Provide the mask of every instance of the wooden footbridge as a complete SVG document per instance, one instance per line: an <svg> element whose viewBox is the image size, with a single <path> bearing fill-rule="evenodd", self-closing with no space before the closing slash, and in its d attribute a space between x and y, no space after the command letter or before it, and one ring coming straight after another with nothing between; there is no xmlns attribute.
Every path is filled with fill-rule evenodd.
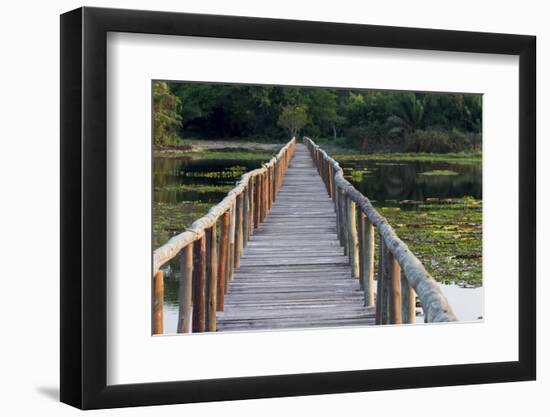
<svg viewBox="0 0 550 417"><path fill-rule="evenodd" d="M420 302L427 322L457 320L438 285L367 198L346 181L340 166L309 138L304 138L304 144L297 144L294 138L270 161L261 168L245 174L226 198L185 231L153 252L153 295L152 334L163 334L163 265L179 256L180 270L178 332L233 331L414 323L416 296ZM375 269L375 250L378 255Z"/></svg>

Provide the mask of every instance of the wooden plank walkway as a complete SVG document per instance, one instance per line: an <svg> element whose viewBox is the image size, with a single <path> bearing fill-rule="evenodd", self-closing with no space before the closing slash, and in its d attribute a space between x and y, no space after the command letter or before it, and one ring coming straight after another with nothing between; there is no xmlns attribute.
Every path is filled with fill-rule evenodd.
<svg viewBox="0 0 550 417"><path fill-rule="evenodd" d="M359 285L359 280L351 277L352 272L348 259L339 243L336 231L336 217L333 204L317 171L305 145L297 144L294 156L285 175L282 187L265 222L255 232L244 251L239 268L235 270L234 278L229 287L229 291L225 298L225 308L217 317L217 331L260 330L295 328L328 327L351 325L375 325L375 308L363 306L363 295Z"/></svg>

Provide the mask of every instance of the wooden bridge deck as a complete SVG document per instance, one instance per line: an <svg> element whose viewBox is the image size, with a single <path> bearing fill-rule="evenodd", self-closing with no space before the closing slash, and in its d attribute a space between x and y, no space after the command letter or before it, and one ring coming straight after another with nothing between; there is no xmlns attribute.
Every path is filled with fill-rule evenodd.
<svg viewBox="0 0 550 417"><path fill-rule="evenodd" d="M263 330L289 328L330 327L334 326L375 324L375 307L364 307L358 279L353 278L349 261L338 241L334 205L330 199L305 145L297 144L294 156L286 173L280 190L265 222L255 232L244 251L240 265L236 270L225 299L224 311L217 314L217 331L249 330Z"/></svg>

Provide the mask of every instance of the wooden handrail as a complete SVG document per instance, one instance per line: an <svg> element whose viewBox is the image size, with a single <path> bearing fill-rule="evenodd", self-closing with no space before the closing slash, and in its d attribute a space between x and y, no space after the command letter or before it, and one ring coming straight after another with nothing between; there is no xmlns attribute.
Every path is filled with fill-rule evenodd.
<svg viewBox="0 0 550 417"><path fill-rule="evenodd" d="M365 296L365 305L372 305L373 300L374 238L372 227L376 228L380 237L376 311L378 324L393 323L414 323L414 289L421 302L426 322L449 322L457 319L448 301L436 281L432 278L418 258L412 253L383 216L378 213L369 200L344 178L342 169L339 164L309 138L304 137L304 142L308 148L330 196L334 200L337 217L337 232L353 267L353 274L360 280ZM359 227L357 227L357 217L359 217ZM358 208L359 216L355 216Z"/></svg>
<svg viewBox="0 0 550 417"><path fill-rule="evenodd" d="M233 276L233 269L239 265L241 253L254 231L265 219L274 201L295 148L296 141L293 137L271 160L258 169L243 174L235 186L222 201L210 209L206 215L197 220L185 231L173 237L167 243L153 251L153 271L154 293L152 334L162 334L162 316L163 300L158 298L163 293L161 267L181 253L181 271L179 300L180 304L177 331L185 333L191 332L216 331L216 311L223 311L224 295ZM216 228L220 220L220 234L218 243Z"/></svg>

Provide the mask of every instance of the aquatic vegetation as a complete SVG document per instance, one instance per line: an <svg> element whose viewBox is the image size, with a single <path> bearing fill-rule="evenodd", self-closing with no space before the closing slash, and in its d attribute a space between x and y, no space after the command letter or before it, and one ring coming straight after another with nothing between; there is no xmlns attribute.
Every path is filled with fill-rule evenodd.
<svg viewBox="0 0 550 417"><path fill-rule="evenodd" d="M355 181L359 182L363 180L364 176L369 172L365 169L356 169L352 168L345 174L350 177Z"/></svg>
<svg viewBox="0 0 550 417"><path fill-rule="evenodd" d="M425 176L452 176L459 175L459 173L454 171L448 170L434 170L430 171L424 172L418 174L418 175Z"/></svg>
<svg viewBox="0 0 550 417"><path fill-rule="evenodd" d="M260 161L267 161L275 155L276 149L272 152L258 151L238 151L232 152L221 150L207 150L194 152L174 150L164 150L166 151L154 150L154 158L160 157L165 158L177 158L188 157L194 160L202 160L206 159L217 160L230 160L253 161L255 160Z"/></svg>
<svg viewBox="0 0 550 417"><path fill-rule="evenodd" d="M212 205L211 203L196 201L184 201L177 203L166 203L155 201L153 204L153 247L156 248L165 243L172 237L182 232L196 220L206 214Z"/></svg>
<svg viewBox="0 0 550 417"><path fill-rule="evenodd" d="M331 155L331 156L338 161L361 161L368 160L375 161L379 160L388 161L410 161L443 162L459 163L463 164L472 163L482 163L482 153L448 153L444 154L428 153L375 153L347 152L338 152Z"/></svg>
<svg viewBox="0 0 550 417"><path fill-rule="evenodd" d="M170 191L193 192L203 193L216 192L227 192L231 190L235 185L215 185L193 184L170 184L165 186L157 188L155 187L154 191Z"/></svg>
<svg viewBox="0 0 550 417"><path fill-rule="evenodd" d="M238 178L248 171L247 167L238 165L235 165L221 171L209 171L187 172L186 171L185 176L190 177L215 178L219 179L230 178Z"/></svg>
<svg viewBox="0 0 550 417"><path fill-rule="evenodd" d="M465 282L476 285L481 285L482 281L482 201L469 198L452 201L431 201L427 204L419 204L413 209L402 209L398 207L376 207L394 228L400 237L420 260L436 280L443 283L458 282Z"/></svg>

